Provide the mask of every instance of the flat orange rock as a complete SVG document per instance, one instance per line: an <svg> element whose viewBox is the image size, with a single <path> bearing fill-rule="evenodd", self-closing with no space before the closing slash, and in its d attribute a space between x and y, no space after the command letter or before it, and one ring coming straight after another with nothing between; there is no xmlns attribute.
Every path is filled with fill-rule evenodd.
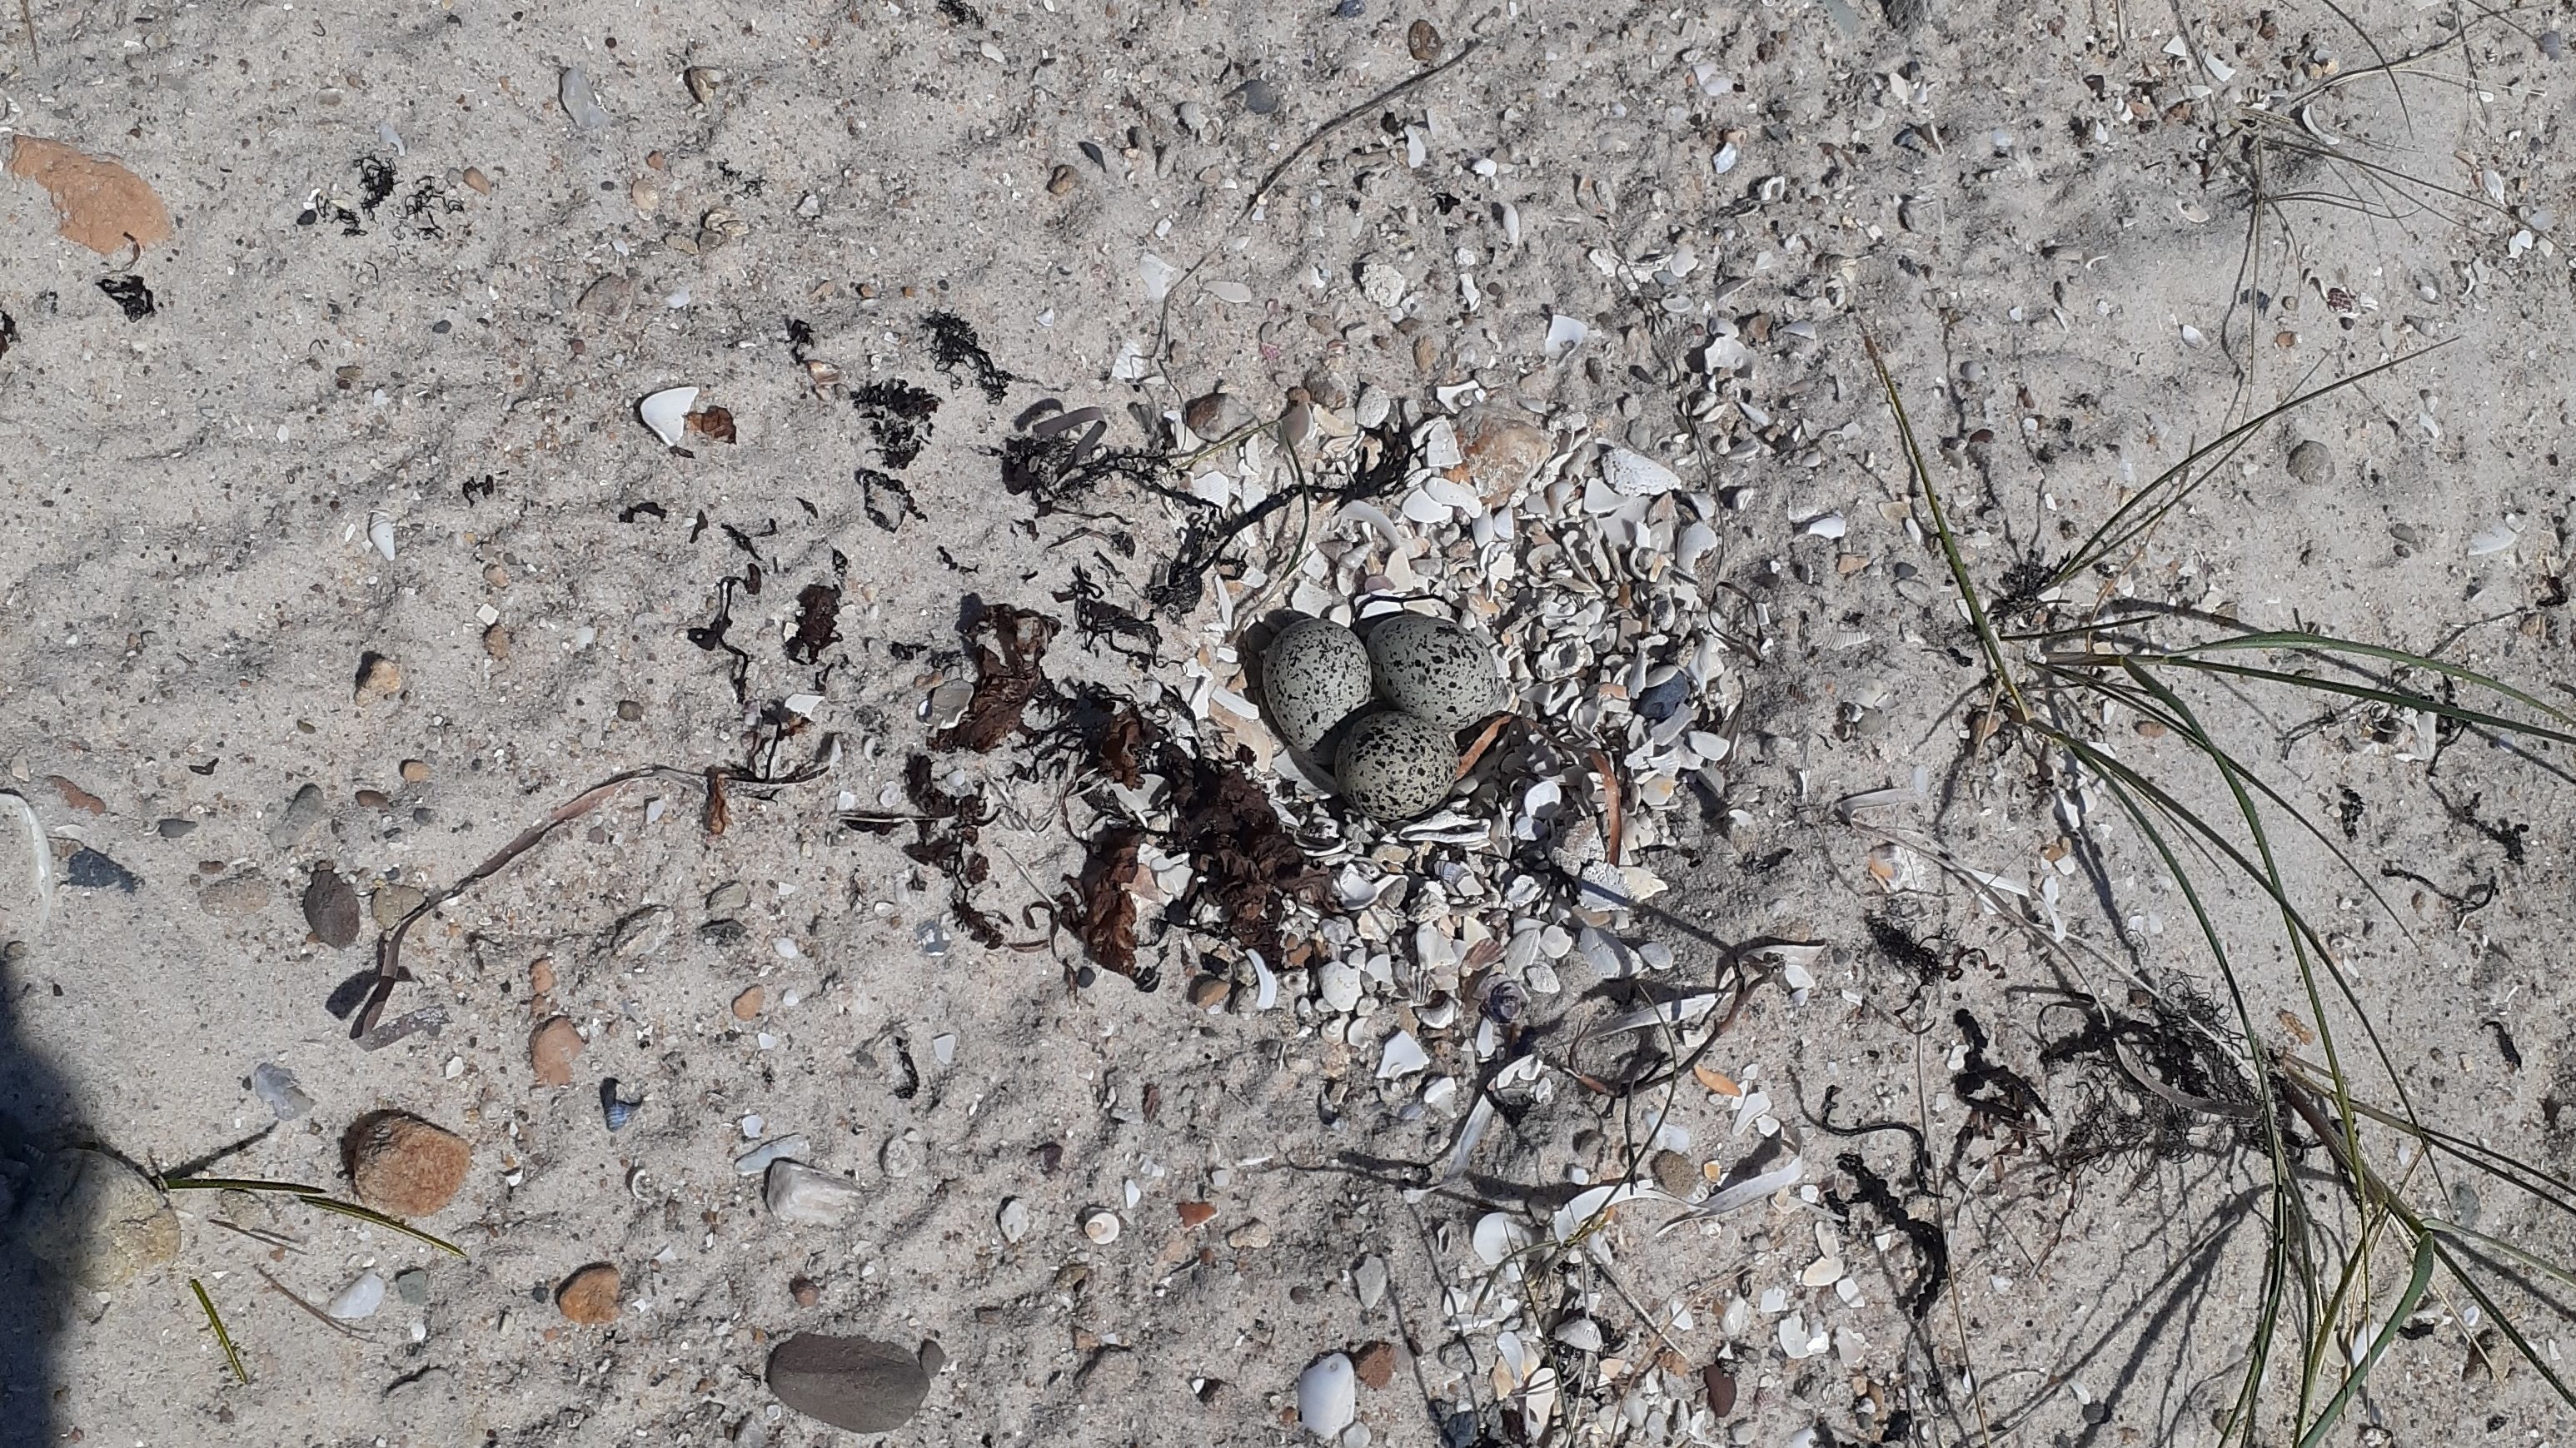
<svg viewBox="0 0 2576 1448"><path fill-rule="evenodd" d="M172 231L169 215L152 188L140 176L117 162L87 154L63 142L20 135L13 143L7 170L47 189L60 215L60 234L105 256L121 252L130 242L140 249L166 240Z"/></svg>

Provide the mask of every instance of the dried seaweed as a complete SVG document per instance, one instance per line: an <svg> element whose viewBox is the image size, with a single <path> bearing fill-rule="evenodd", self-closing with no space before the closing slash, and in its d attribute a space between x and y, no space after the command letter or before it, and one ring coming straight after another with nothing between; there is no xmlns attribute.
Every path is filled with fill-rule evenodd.
<svg viewBox="0 0 2576 1448"><path fill-rule="evenodd" d="M997 923L972 903L972 892L990 877L990 860L977 849L981 828L990 816L982 795L953 796L934 783L929 756L915 753L907 762L905 790L916 811L916 840L902 847L906 856L940 873L950 884L950 910L969 937L990 950L1009 944Z"/></svg>
<svg viewBox="0 0 2576 1448"><path fill-rule="evenodd" d="M928 515L921 510L908 488L889 474L872 468L860 467L854 471L862 508L871 521L888 533L897 532L907 515L927 521ZM894 507L891 516L879 506L877 499L881 494L892 497Z"/></svg>
<svg viewBox="0 0 2576 1448"><path fill-rule="evenodd" d="M1025 729L1023 711L1050 687L1040 668L1047 646L1060 628L1056 621L1036 612L1005 605L977 607L961 631L976 653L978 676L966 713L956 725L938 732L930 741L935 749L952 750L962 746L978 752L991 752L1013 733Z"/></svg>
<svg viewBox="0 0 2576 1448"><path fill-rule="evenodd" d="M805 586L798 595L799 621L795 634L783 648L790 661L811 666L819 662L823 651L841 640L837 627L837 617L841 606L842 590L834 585L817 582Z"/></svg>
<svg viewBox="0 0 2576 1448"><path fill-rule="evenodd" d="M354 163L358 171L360 188L359 202L362 209L371 217L384 201L391 197L398 183L396 172L388 160L372 154L361 157Z"/></svg>
<svg viewBox="0 0 2576 1448"><path fill-rule="evenodd" d="M1108 603L1089 571L1076 564L1069 588L1053 595L1056 602L1073 604L1075 629L1085 647L1105 647L1141 668L1149 668L1157 661L1160 638L1159 629L1149 621Z"/></svg>
<svg viewBox="0 0 2576 1448"><path fill-rule="evenodd" d="M140 276L130 273L99 278L96 284L100 290L119 305L128 321L138 321L154 315L157 309L155 296Z"/></svg>
<svg viewBox="0 0 2576 1448"><path fill-rule="evenodd" d="M2027 1143L2038 1124L2037 1118L2050 1114L2041 1093L2025 1078L2008 1067L1989 1060L1985 1053L1991 1042L1983 1026L1965 1006L1954 1012L1954 1022L1965 1037L1964 1063L1952 1078L1953 1093L1969 1110L1954 1142L1948 1170L1953 1174L1970 1139L2003 1137L2013 1148Z"/></svg>
<svg viewBox="0 0 2576 1448"><path fill-rule="evenodd" d="M1058 902L1059 917L1073 922L1076 934L1090 959L1102 968L1135 980L1138 990L1154 990L1150 964L1141 975L1137 964L1137 906L1128 884L1137 869L1139 851L1145 832L1132 826L1103 830L1087 843L1084 867L1067 895Z"/></svg>
<svg viewBox="0 0 2576 1448"><path fill-rule="evenodd" d="M688 641L702 650L710 652L721 650L732 657L730 681L738 704L747 702L750 655L727 638L732 621L732 591L741 584L739 579L729 576L719 581L719 596L716 615L708 624L688 629L685 634Z"/></svg>
<svg viewBox="0 0 2576 1448"><path fill-rule="evenodd" d="M942 404L939 396L899 378L864 383L851 389L852 403L869 423L871 436L885 466L899 471L915 461L933 434L932 416Z"/></svg>
<svg viewBox="0 0 2576 1448"><path fill-rule="evenodd" d="M1949 1256L1945 1235L1937 1225L1912 1216L1882 1178L1878 1176L1858 1153L1841 1153L1837 1166L1853 1178L1857 1188L1848 1196L1828 1190L1826 1199L1838 1216L1848 1221L1852 1206L1866 1207L1878 1213L1888 1226L1906 1235L1923 1261L1922 1275L1905 1300L1907 1311L1920 1324L1944 1291L1949 1279Z"/></svg>
<svg viewBox="0 0 2576 1448"><path fill-rule="evenodd" d="M2175 999L2140 991L2131 997L2132 1011L2114 1011L2091 996L2079 996L2052 1008L2079 1010L2082 1026L2043 1045L2038 1058L2044 1069L2078 1064L2089 1069L2082 1081L2083 1099L2074 1111L2054 1159L2061 1170L2072 1172L2093 1163L2131 1154L2162 1160L2178 1159L2192 1149L2195 1131L2211 1125L2214 1117L2188 1103L2224 1103L2251 1111L2257 1098L2250 1081L2220 1043L2217 1007L2203 998L2177 993ZM2250 1113L2233 1130L2252 1124Z"/></svg>
<svg viewBox="0 0 2576 1448"><path fill-rule="evenodd" d="M1194 872L1191 892L1173 908L1184 919L1194 904L1212 905L1224 932L1239 945L1278 960L1283 954L1278 927L1284 901L1291 897L1320 898L1324 879L1285 827L1264 789L1232 764L1186 755L1168 743L1160 747L1159 771L1171 781L1174 827L1167 848L1187 856Z"/></svg>
<svg viewBox="0 0 2576 1448"><path fill-rule="evenodd" d="M1017 376L998 366L984 349L974 328L960 317L946 312L933 312L923 319L930 336L934 367L954 381L960 366L971 367L974 382L991 402L999 403Z"/></svg>

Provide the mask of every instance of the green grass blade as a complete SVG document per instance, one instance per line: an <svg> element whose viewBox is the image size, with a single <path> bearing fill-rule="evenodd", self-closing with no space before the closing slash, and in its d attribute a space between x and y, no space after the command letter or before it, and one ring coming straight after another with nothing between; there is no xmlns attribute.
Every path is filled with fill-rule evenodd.
<svg viewBox="0 0 2576 1448"><path fill-rule="evenodd" d="M2365 700L2393 707L2418 710L2463 723L2511 734L2537 737L2576 746L2576 734L2459 706L2408 691L2353 684L2341 681L2185 656L2165 656L2157 661L2205 673L2225 675Z"/></svg>
<svg viewBox="0 0 2576 1448"><path fill-rule="evenodd" d="M316 1195L302 1198L308 1205L364 1221L413 1238L432 1247L462 1258L467 1255L462 1248L444 1239L370 1208L329 1197Z"/></svg>
<svg viewBox="0 0 2576 1448"><path fill-rule="evenodd" d="M302 1184L256 1179L228 1178L180 1178L161 1181L164 1190L238 1190L289 1195L313 1207L357 1219L413 1238L423 1243L461 1258L467 1255L462 1248L442 1238L370 1208L335 1198L320 1188Z"/></svg>
<svg viewBox="0 0 2576 1448"><path fill-rule="evenodd" d="M2016 720L2027 719L2030 713L2006 661L1996 631L1968 574L1955 534L1951 530L1930 470L1919 447L1895 383L1874 338L1864 331L1863 342L1889 403L1912 474L1923 491L1938 542L1996 684L2011 699Z"/></svg>
<svg viewBox="0 0 2576 1448"><path fill-rule="evenodd" d="M2519 1353L2557 1393L2564 1402L2576 1407L2576 1393L2557 1375L2483 1288L2468 1274L2450 1252L2439 1245L2437 1237L2428 1233L2425 1240L2435 1242L2434 1251L2452 1277L2479 1305L2484 1314L2513 1344Z"/></svg>
<svg viewBox="0 0 2576 1448"><path fill-rule="evenodd" d="M250 1380L238 1350L202 1282L191 1276L188 1284L201 1308L216 1342L223 1351L237 1380L246 1386Z"/></svg>
<svg viewBox="0 0 2576 1448"><path fill-rule="evenodd" d="M229 1178L184 1177L159 1179L159 1184L164 1191L193 1190L239 1190L249 1192L281 1193L303 1197L325 1196L325 1189L303 1184L259 1179Z"/></svg>
<svg viewBox="0 0 2576 1448"><path fill-rule="evenodd" d="M2576 725L2576 717L2518 688L2480 672L2426 655L2304 631L2266 631L2206 641L2161 652L2161 658L2178 659L2198 654L2240 650L2301 650L2354 655L2433 672L2482 688L2561 721Z"/></svg>
<svg viewBox="0 0 2576 1448"><path fill-rule="evenodd" d="M2411 1280L2363 1356L2299 1440L2299 1448L2317 1448L2355 1394L2360 1390L2382 1355L2427 1293L2436 1261L2434 1239L2429 1233L2418 1235Z"/></svg>

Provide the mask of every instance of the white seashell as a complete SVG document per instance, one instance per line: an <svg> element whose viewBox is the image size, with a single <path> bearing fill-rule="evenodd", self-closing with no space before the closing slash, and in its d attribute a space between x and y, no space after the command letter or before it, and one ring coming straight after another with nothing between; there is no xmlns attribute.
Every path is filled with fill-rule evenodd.
<svg viewBox="0 0 2576 1448"><path fill-rule="evenodd" d="M1598 1324L1588 1317L1578 1317L1561 1324L1551 1335L1555 1340L1581 1352L1596 1353L1602 1350L1603 1338Z"/></svg>
<svg viewBox="0 0 2576 1448"><path fill-rule="evenodd" d="M1560 313L1550 316L1544 349L1549 360L1560 360L1588 339L1588 329L1582 321L1565 314Z"/></svg>
<svg viewBox="0 0 2576 1448"><path fill-rule="evenodd" d="M1603 455L1601 466L1602 479L1614 490L1630 497L1659 496L1679 487L1679 477L1660 463L1628 449L1614 448Z"/></svg>
<svg viewBox="0 0 2576 1448"><path fill-rule="evenodd" d="M1356 1419L1357 1378L1351 1359L1342 1353L1332 1353L1318 1359L1301 1373L1295 1390L1301 1427L1321 1438L1334 1439Z"/></svg>
<svg viewBox="0 0 2576 1448"><path fill-rule="evenodd" d="M1740 158L1740 150L1734 142L1727 142L1712 156L1712 166L1715 174L1722 175L1732 171Z"/></svg>
<svg viewBox="0 0 2576 1448"><path fill-rule="evenodd" d="M1472 1231L1471 1243L1475 1256L1487 1266L1498 1266L1509 1256L1527 1243L1529 1234L1522 1225L1503 1213L1496 1212L1487 1214L1479 1219Z"/></svg>
<svg viewBox="0 0 2576 1448"><path fill-rule="evenodd" d="M368 530L368 536L373 547L385 559L390 561L396 558L396 543L393 523L388 515L379 511L371 514Z"/></svg>
<svg viewBox="0 0 2576 1448"><path fill-rule="evenodd" d="M1848 525L1843 515L1837 512L1830 512L1810 519L1800 526L1801 536L1811 536L1830 540L1839 539L1846 535Z"/></svg>
<svg viewBox="0 0 2576 1448"><path fill-rule="evenodd" d="M332 1299L325 1309L331 1317L345 1321L362 1320L374 1314L382 1304L386 1295L386 1281L378 1274L371 1271L359 1276Z"/></svg>
<svg viewBox="0 0 2576 1448"><path fill-rule="evenodd" d="M642 422L668 447L677 447L685 434L687 416L701 390L695 387L675 387L661 390L647 396L638 404L638 414Z"/></svg>
<svg viewBox="0 0 2576 1448"><path fill-rule="evenodd" d="M1102 1210L1093 1213L1084 1220L1083 1227L1084 1236L1096 1244L1105 1246L1116 1242L1123 1227L1120 1218L1110 1211Z"/></svg>
<svg viewBox="0 0 2576 1448"><path fill-rule="evenodd" d="M2469 541L2466 549L2470 557L2484 556L2513 549L2519 541L2519 532L2508 521L2497 523L2475 534Z"/></svg>
<svg viewBox="0 0 2576 1448"><path fill-rule="evenodd" d="M1410 1032L1399 1030L1385 1042L1376 1076L1380 1080L1393 1080L1421 1072L1430 1064L1428 1054Z"/></svg>
<svg viewBox="0 0 2576 1448"><path fill-rule="evenodd" d="M1252 301L1253 295L1250 288L1241 282L1229 281L1219 281L1208 284L1207 291L1222 302L1234 305L1246 305Z"/></svg>
<svg viewBox="0 0 2576 1448"><path fill-rule="evenodd" d="M1357 1005L1365 985L1361 971L1339 960L1325 963L1314 972L1318 997L1327 1008L1336 1013L1348 1013Z"/></svg>
<svg viewBox="0 0 2576 1448"><path fill-rule="evenodd" d="M1171 286L1180 274L1178 269L1151 252L1144 252L1139 257L1138 270L1146 288L1148 301L1159 303L1167 297Z"/></svg>

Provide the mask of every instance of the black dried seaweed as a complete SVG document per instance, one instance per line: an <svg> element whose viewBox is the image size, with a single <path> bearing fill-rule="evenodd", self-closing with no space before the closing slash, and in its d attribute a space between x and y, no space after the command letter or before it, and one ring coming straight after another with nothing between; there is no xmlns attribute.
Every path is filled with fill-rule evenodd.
<svg viewBox="0 0 2576 1448"><path fill-rule="evenodd" d="M933 433L932 417L943 401L937 395L901 379L887 379L854 386L850 391L855 408L868 420L873 441L886 467L897 470L908 468L918 457Z"/></svg>
<svg viewBox="0 0 2576 1448"><path fill-rule="evenodd" d="M1026 728L1022 716L1028 705L1050 689L1040 668L1047 646L1060 628L1056 621L1042 614L1005 605L978 607L960 631L974 649L979 674L965 716L954 726L940 731L930 740L935 749L950 750L965 746L977 752L990 752L1016 731Z"/></svg>
<svg viewBox="0 0 2576 1448"><path fill-rule="evenodd" d="M2179 1159L2192 1148L2195 1133L2217 1119L2181 1104L2193 1100L2252 1106L2257 1098L2240 1065L2222 1045L2221 1014L2213 1001L2178 991L2140 993L2133 995L2131 1011L2115 1011L2091 996L2080 996L2050 1008L2079 1010L2082 1023L2077 1030L2044 1043L2037 1059L2045 1069L2076 1065L2088 1068L2079 1088L2081 1095L2054 1158L2060 1169L2071 1172L2093 1163L2132 1153L2165 1161Z"/></svg>
<svg viewBox="0 0 2576 1448"><path fill-rule="evenodd" d="M423 176L416 179L412 191L404 198L402 230L427 239L443 239L445 232L440 217L462 214L466 209L463 201L439 178Z"/></svg>
<svg viewBox="0 0 2576 1448"><path fill-rule="evenodd" d="M712 652L720 650L731 656L730 681L738 704L748 702L748 677L751 661L749 654L729 640L727 635L732 622L732 592L742 581L729 576L719 581L719 597L716 616L706 625L689 628L684 637L701 650Z"/></svg>
<svg viewBox="0 0 2576 1448"><path fill-rule="evenodd" d="M872 468L860 467L855 472L862 508L871 521L888 533L897 532L907 516L928 519L907 487L889 474ZM891 514L879 502L880 497L892 499Z"/></svg>
<svg viewBox="0 0 2576 1448"><path fill-rule="evenodd" d="M961 365L971 369L974 382L991 402L1000 403L1012 383L1018 380L1015 375L998 366L984 349L974 328L958 316L945 312L933 312L923 319L931 340L933 362L938 371L954 380Z"/></svg>
<svg viewBox="0 0 2576 1448"><path fill-rule="evenodd" d="M793 662L809 665L819 663L823 651L842 639L837 630L837 617L841 606L842 590L834 585L817 582L805 586L798 595L799 620L795 635L785 645L786 656Z"/></svg>
<svg viewBox="0 0 2576 1448"><path fill-rule="evenodd" d="M138 321L156 314L157 306L154 294L139 275L121 274L98 279L96 284L100 290L119 305L128 321Z"/></svg>
<svg viewBox="0 0 2576 1448"><path fill-rule="evenodd" d="M942 16L959 25L978 29L986 27L986 19L978 9L962 0L938 0L937 9Z"/></svg>
<svg viewBox="0 0 2576 1448"><path fill-rule="evenodd" d="M2037 1118L2050 1113L2037 1087L2012 1069L1989 1060L1985 1053L1991 1042L1983 1026L1966 1007L1954 1012L1954 1022L1965 1037L1964 1064L1952 1079L1953 1094L1970 1109L1953 1145L1948 1171L1953 1174L1970 1139L2003 1137L2015 1146L2026 1143L2038 1124Z"/></svg>
<svg viewBox="0 0 2576 1448"><path fill-rule="evenodd" d="M19 342L20 336L14 319L4 310L0 310L0 358L5 358L9 350Z"/></svg>
<svg viewBox="0 0 2576 1448"><path fill-rule="evenodd" d="M972 903L971 893L990 877L990 860L976 848L989 813L981 795L951 796L933 781L929 756L916 754L907 761L906 792L917 813L915 841L902 847L908 857L941 873L950 883L950 910L969 937L990 950L1009 945L997 923Z"/></svg>
<svg viewBox="0 0 2576 1448"><path fill-rule="evenodd" d="M1105 647L1143 669L1156 663L1161 634L1155 625L1107 602L1089 571L1076 564L1069 588L1053 595L1056 602L1073 604L1076 633L1085 647Z"/></svg>
<svg viewBox="0 0 2576 1448"><path fill-rule="evenodd" d="M619 522L632 524L640 517L649 517L657 521L667 519L667 510L656 501L646 500L632 504L619 513Z"/></svg>
<svg viewBox="0 0 2576 1448"><path fill-rule="evenodd" d="M371 216L384 201L391 197L398 183L397 175L390 162L381 157L371 154L360 157L354 164L359 172L360 207Z"/></svg>
<svg viewBox="0 0 2576 1448"><path fill-rule="evenodd" d="M1838 1216L1848 1222L1851 1208L1861 1206L1876 1212L1888 1226L1908 1237L1922 1260L1922 1274L1904 1303L1910 1315L1920 1323L1944 1291L1949 1279L1949 1256L1945 1234L1937 1225L1912 1216L1886 1183L1857 1153L1842 1153L1838 1158L1838 1167L1853 1178L1857 1188L1848 1196L1828 1190L1827 1200Z"/></svg>

